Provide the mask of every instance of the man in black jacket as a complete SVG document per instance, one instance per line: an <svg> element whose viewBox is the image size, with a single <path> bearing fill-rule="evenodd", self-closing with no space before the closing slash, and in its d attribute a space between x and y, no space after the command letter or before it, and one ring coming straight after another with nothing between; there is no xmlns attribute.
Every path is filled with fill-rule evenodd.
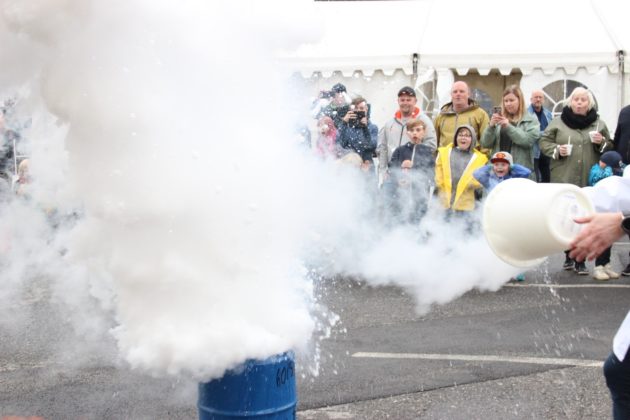
<svg viewBox="0 0 630 420"><path fill-rule="evenodd" d="M617 126L614 135L615 150L620 153L624 164L630 164L630 104L621 109L618 118Z"/></svg>
<svg viewBox="0 0 630 420"><path fill-rule="evenodd" d="M614 141L615 149L622 157L623 163L627 165L630 164L630 104L621 109L618 119L613 141ZM624 276L630 276L630 265L629 263L621 273Z"/></svg>

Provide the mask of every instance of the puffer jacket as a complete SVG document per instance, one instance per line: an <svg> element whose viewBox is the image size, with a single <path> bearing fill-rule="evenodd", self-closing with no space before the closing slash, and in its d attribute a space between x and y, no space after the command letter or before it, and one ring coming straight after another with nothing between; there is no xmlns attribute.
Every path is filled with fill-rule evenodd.
<svg viewBox="0 0 630 420"><path fill-rule="evenodd" d="M505 128L508 135L512 140L512 145L511 150L507 150L513 157L513 163L521 165L532 170L531 179L535 179L534 166L534 144L538 141L540 134L540 125L537 117L525 112L521 119L515 126L511 124ZM500 137L501 127L497 125L494 127L488 127L481 137L481 147L490 149L490 153L493 154L500 151Z"/></svg>
<svg viewBox="0 0 630 420"><path fill-rule="evenodd" d="M454 133L464 126L473 132L473 137L471 145L469 149L470 159L460 178L456 188L454 198L452 190L451 157L453 150L457 145L456 138L452 144L438 148L438 154L436 159L435 180L437 190L440 202L445 209L449 209L461 211L470 211L475 209L475 201L474 190L481 188L483 187L473 176L474 171L487 163L488 159L486 155L475 149L476 141L476 137L473 127L466 125L457 128Z"/></svg>
<svg viewBox="0 0 630 420"><path fill-rule="evenodd" d="M610 133L605 123L599 118L589 126L582 129L573 129L569 127L559 118L554 118L542 135L539 142L542 153L551 158L550 165L551 174L550 179L552 183L569 183L581 187L587 186L591 167L598 162L602 153L609 150L613 150L614 145L610 138ZM595 144L590 141L589 131L597 130L601 133L605 140L599 145ZM557 147L570 142L573 146L571 155L564 157L560 156Z"/></svg>
<svg viewBox="0 0 630 420"><path fill-rule="evenodd" d="M435 127L436 135L439 146L442 147L452 143L454 139L455 128L464 125L468 125L473 127L477 136L481 136L486 129L489 123L489 117L485 110L480 107L476 101L469 99L469 107L458 113L453 110L452 102L445 104L441 109L439 114L436 118L434 123Z"/></svg>

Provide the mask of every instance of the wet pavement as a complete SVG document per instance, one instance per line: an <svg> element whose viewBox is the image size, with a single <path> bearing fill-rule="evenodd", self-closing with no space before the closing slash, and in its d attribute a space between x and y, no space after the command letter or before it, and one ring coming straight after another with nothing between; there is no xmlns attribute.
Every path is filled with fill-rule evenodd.
<svg viewBox="0 0 630 420"><path fill-rule="evenodd" d="M426 315L417 315L412 297L397 287L371 287L359 281L346 279L327 280L319 285L324 302L342 318L332 336L322 342L319 376L309 375L300 365L309 363L298 356L298 419L597 419L610 417L610 401L601 370L601 363L609 353L612 337L630 306L630 278L603 282L556 269L561 265L563 255L556 255L540 268L527 274L523 283L510 282L497 292L472 291L450 303L434 307ZM51 345L30 333L28 327L22 332L0 330L0 415L39 416L48 419L197 419L195 383L185 380L151 378L130 370L123 364L116 366L103 362L99 355L115 352L114 343L103 343L74 364L57 353L53 358L47 351ZM24 298L22 303L33 308L33 322L46 323L49 329L58 329L59 340L73 339L47 311L37 312L47 299L46 293L41 291ZM620 270L627 260L627 243L613 248L613 265Z"/></svg>

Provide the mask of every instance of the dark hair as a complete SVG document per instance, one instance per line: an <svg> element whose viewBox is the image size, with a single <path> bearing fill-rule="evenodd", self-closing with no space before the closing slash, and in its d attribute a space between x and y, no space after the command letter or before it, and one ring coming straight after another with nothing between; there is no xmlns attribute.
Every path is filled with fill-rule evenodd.
<svg viewBox="0 0 630 420"><path fill-rule="evenodd" d="M340 83L336 83L331 89L332 92L335 93L340 93L345 92L347 91L346 87L342 84Z"/></svg>
<svg viewBox="0 0 630 420"><path fill-rule="evenodd" d="M360 103L365 102L367 103L366 99L360 96L358 96L353 99L351 103L353 105L358 106Z"/></svg>

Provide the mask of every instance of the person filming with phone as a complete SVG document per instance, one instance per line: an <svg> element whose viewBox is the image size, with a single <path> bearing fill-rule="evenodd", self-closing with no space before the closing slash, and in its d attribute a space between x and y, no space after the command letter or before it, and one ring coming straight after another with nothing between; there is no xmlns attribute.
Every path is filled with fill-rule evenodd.
<svg viewBox="0 0 630 420"><path fill-rule="evenodd" d="M362 167L367 170L372 164L374 155L376 148L378 136L378 130L377 126L369 121L369 109L366 101L363 97L358 97L353 100L347 113L343 116L341 125L337 139L337 144L344 149L355 152L361 156L363 162Z"/></svg>
<svg viewBox="0 0 630 420"><path fill-rule="evenodd" d="M504 90L502 98L502 106L494 108L488 127L481 137L481 147L490 149L493 154L502 151L510 153L513 158L513 163L521 165L532 171L529 178L535 180L534 165L534 145L537 141L539 136L539 123L537 119L526 111L523 93L517 85L511 85Z"/></svg>

